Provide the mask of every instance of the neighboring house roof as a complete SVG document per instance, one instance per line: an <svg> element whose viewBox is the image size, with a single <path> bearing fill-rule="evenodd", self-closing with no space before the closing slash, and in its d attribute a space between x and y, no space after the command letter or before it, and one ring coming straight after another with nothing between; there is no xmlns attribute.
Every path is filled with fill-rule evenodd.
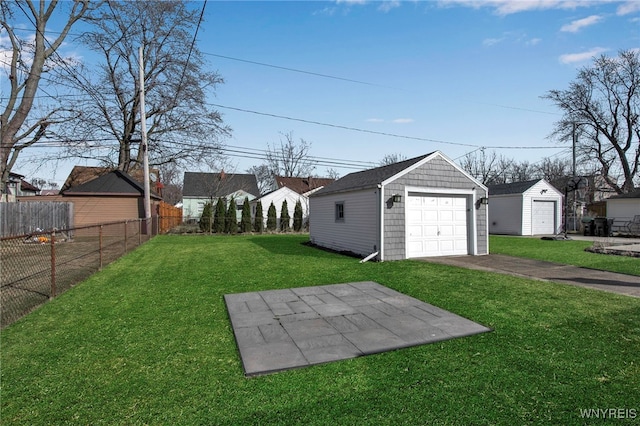
<svg viewBox="0 0 640 426"><path fill-rule="evenodd" d="M60 191L57 189L49 189L45 190L41 190L40 193L41 196L51 196L58 195Z"/></svg>
<svg viewBox="0 0 640 426"><path fill-rule="evenodd" d="M61 188L60 192L64 192L69 188L77 186L93 180L98 177L103 176L115 170L111 167L76 166L75 165ZM144 182L144 170L140 168L129 171L131 172L126 174L141 184ZM152 186L152 188L159 183L159 171L156 169L150 169L150 180L155 182Z"/></svg>
<svg viewBox="0 0 640 426"><path fill-rule="evenodd" d="M21 191L28 192L32 192L36 193L40 191L40 188L37 187L28 182L21 178L20 183L20 187Z"/></svg>
<svg viewBox="0 0 640 426"><path fill-rule="evenodd" d="M399 173L433 154L432 153L417 157L396 163L349 174L329 185L313 193L311 197L334 193L364 189L372 188Z"/></svg>
<svg viewBox="0 0 640 426"><path fill-rule="evenodd" d="M294 200L297 200L301 198L308 198L304 194L300 194L290 188L285 186L269 192L264 194L250 202L255 203L259 201L267 200L272 198L276 195L283 197L289 197Z"/></svg>
<svg viewBox="0 0 640 426"><path fill-rule="evenodd" d="M144 194L144 187L132 177L126 173L115 169L115 171L104 174L84 183L60 191L61 195L71 196L69 195L78 196L112 195L125 196L134 196L138 197ZM151 198L160 199L161 198L152 191L150 194Z"/></svg>
<svg viewBox="0 0 640 426"><path fill-rule="evenodd" d="M614 195L608 198L609 199L627 199L640 198L640 189L627 193Z"/></svg>
<svg viewBox="0 0 640 426"><path fill-rule="evenodd" d="M334 182L336 180L329 178L303 177L290 177L274 176L278 188L286 187L300 194L306 194L311 191L324 187Z"/></svg>
<svg viewBox="0 0 640 426"><path fill-rule="evenodd" d="M239 174L215 173L185 172L183 184L183 197L193 197L210 198L225 197L238 191L243 191L246 193L256 196L260 195L255 174Z"/></svg>

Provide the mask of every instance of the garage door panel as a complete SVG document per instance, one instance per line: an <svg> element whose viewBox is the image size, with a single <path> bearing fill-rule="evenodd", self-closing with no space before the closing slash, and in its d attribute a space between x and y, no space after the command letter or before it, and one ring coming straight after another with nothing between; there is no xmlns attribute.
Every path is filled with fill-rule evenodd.
<svg viewBox="0 0 640 426"><path fill-rule="evenodd" d="M423 222L436 222L438 219L438 214L437 210L427 210L423 211L421 216Z"/></svg>
<svg viewBox="0 0 640 426"><path fill-rule="evenodd" d="M555 217L556 205L554 201L542 201L534 200L532 208L532 233L535 235L554 234L556 230L555 222Z"/></svg>
<svg viewBox="0 0 640 426"><path fill-rule="evenodd" d="M412 225L408 227L408 232L410 237L422 237L423 235L422 228L423 230L422 226L418 225Z"/></svg>
<svg viewBox="0 0 640 426"><path fill-rule="evenodd" d="M441 226L439 227L440 235L443 237L450 237L455 235L454 229L456 229L452 226Z"/></svg>
<svg viewBox="0 0 640 426"><path fill-rule="evenodd" d="M467 196L429 196L409 195L407 199L407 257L417 257L468 254L468 227ZM420 231L416 230L419 225Z"/></svg>
<svg viewBox="0 0 640 426"><path fill-rule="evenodd" d="M440 210L438 217L440 221L448 222L452 222L454 219L454 212L450 210Z"/></svg>
<svg viewBox="0 0 640 426"><path fill-rule="evenodd" d="M459 210L455 211L455 215L454 219L456 222L460 222L465 224L466 226L467 214L466 207L465 205L464 210Z"/></svg>
<svg viewBox="0 0 640 426"><path fill-rule="evenodd" d="M438 235L438 226L436 225L423 225L422 227L423 231L422 235L426 237L433 237Z"/></svg>

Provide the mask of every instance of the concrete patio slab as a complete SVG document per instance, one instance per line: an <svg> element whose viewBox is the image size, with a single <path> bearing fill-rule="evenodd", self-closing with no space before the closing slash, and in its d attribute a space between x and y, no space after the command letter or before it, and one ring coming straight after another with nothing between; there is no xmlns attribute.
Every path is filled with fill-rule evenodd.
<svg viewBox="0 0 640 426"><path fill-rule="evenodd" d="M225 295L224 297L245 373L249 377L317 364L336 361L491 331L488 328L452 313L403 294L374 282L350 283Z"/></svg>

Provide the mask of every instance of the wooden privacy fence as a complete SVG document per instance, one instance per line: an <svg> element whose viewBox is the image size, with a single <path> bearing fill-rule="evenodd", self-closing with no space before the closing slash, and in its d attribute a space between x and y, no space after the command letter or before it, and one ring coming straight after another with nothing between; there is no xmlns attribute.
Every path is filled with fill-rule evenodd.
<svg viewBox="0 0 640 426"><path fill-rule="evenodd" d="M159 233L164 233L177 226L182 223L182 209L173 206L163 201L158 204L159 228Z"/></svg>
<svg viewBox="0 0 640 426"><path fill-rule="evenodd" d="M74 223L74 208L72 202L31 201L27 202L8 202L0 203L0 237L4 237L14 235L21 235L36 232L37 230L66 229L73 227Z"/></svg>

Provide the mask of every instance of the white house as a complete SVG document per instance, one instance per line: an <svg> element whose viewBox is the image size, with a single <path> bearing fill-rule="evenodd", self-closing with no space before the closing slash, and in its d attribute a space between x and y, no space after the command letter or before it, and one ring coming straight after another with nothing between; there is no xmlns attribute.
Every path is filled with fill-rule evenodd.
<svg viewBox="0 0 640 426"><path fill-rule="evenodd" d="M278 225L280 222L281 212L283 201L287 200L287 210L291 219L290 223L290 227L292 226L296 202L300 200L303 212L303 223L307 223L309 210L308 199L306 196L302 195L287 187L282 187L263 195L257 199L250 201L251 211L252 217L255 222L256 218L256 207L259 201L262 203L263 218L263 222L266 228L267 215L270 204L273 203L276 210L276 215L278 219Z"/></svg>
<svg viewBox="0 0 640 426"><path fill-rule="evenodd" d="M446 255L488 255L487 203L487 188L440 152L436 152L389 165L350 174L310 195L310 239L313 244L335 250L349 252L362 256L373 255L379 261Z"/></svg>
<svg viewBox="0 0 640 426"><path fill-rule="evenodd" d="M529 181L489 186L489 234L526 235L553 235L562 232L562 223L563 194L543 178Z"/></svg>
<svg viewBox="0 0 640 426"><path fill-rule="evenodd" d="M210 202L215 206L218 199L223 198L228 202L233 199L236 203L237 209L237 217L240 221L242 206L245 198L252 200L256 198L259 194L256 176L252 174L213 173L185 172L183 184L183 221L199 220L205 205Z"/></svg>

